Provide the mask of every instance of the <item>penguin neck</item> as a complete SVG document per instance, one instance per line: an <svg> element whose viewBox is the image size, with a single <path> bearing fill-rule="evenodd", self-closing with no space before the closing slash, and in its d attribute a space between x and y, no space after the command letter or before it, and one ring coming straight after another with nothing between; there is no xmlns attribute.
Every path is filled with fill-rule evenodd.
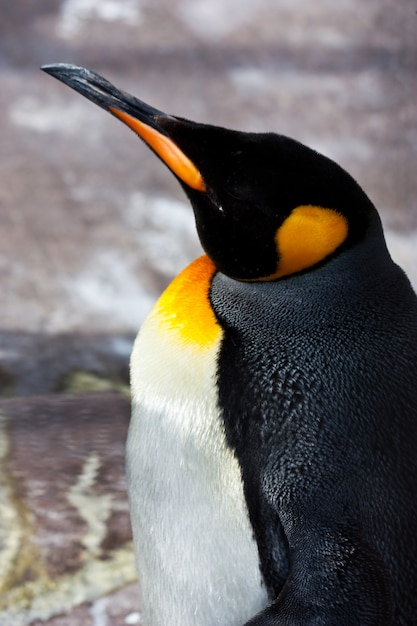
<svg viewBox="0 0 417 626"><path fill-rule="evenodd" d="M402 272L392 261L388 252L378 217L378 223L374 223L371 232L363 239L321 265L305 272L272 282L245 283L237 281L220 273L215 274L211 289L211 300L213 308L223 328L241 329L245 333L259 330L256 318L260 324L290 323L292 327L301 326L311 330L311 319L325 325L338 318L341 311L346 310L345 303L350 302L349 310L354 310L356 302L360 308L364 295L371 289L377 299L384 300L387 292Z"/></svg>

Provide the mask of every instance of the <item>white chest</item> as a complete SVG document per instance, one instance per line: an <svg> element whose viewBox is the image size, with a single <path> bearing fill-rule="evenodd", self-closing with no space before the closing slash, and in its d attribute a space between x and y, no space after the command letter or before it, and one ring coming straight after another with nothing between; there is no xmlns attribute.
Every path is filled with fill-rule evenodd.
<svg viewBox="0 0 417 626"><path fill-rule="evenodd" d="M218 340L202 349L186 343L179 345L177 339L161 329L155 317L147 320L138 336L132 356L132 376L133 410L127 449L128 482L135 550L141 590L144 626L240 626L266 606L267 598L259 568L259 557L246 510L239 465L227 444L219 414L215 381Z"/></svg>

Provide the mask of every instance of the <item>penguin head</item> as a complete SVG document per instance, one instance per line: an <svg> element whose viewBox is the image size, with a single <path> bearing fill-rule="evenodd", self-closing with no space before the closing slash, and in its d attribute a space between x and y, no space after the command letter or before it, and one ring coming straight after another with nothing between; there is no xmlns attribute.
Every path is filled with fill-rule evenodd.
<svg viewBox="0 0 417 626"><path fill-rule="evenodd" d="M273 281L315 268L364 238L376 209L353 178L333 161L292 139L272 133L246 133L194 122L166 114L119 90L99 75L86 69L64 64L58 64L41 68L70 86L118 118L138 134L172 171L184 189L193 207L199 238L204 249L219 271L236 280L249 281Z"/></svg>

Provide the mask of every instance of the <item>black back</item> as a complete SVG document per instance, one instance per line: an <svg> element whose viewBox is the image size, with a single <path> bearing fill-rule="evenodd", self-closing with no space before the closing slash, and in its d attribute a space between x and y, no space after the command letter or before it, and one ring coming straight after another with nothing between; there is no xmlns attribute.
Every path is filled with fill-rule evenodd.
<svg viewBox="0 0 417 626"><path fill-rule="evenodd" d="M240 462L250 518L259 547L261 567L271 600L279 599L256 624L416 624L417 616L417 300L404 273L388 257L379 226L374 224L369 237L317 269L273 283L243 284L217 273L211 288L212 305L225 331L218 367L219 396L227 437Z"/></svg>

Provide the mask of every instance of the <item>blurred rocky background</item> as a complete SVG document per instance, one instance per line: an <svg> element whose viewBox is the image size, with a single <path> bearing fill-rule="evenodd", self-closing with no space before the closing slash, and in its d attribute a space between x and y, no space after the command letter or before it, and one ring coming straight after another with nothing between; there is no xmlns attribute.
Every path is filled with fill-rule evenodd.
<svg viewBox="0 0 417 626"><path fill-rule="evenodd" d="M306 0L15 0L1 5L0 22L0 394L0 626L105 626L141 623L132 556L123 469L123 450L129 414L128 359L134 335L150 307L169 279L200 252L190 208L174 178L136 137L112 117L37 69L43 64L68 61L97 71L122 88L163 110L196 120L250 131L276 131L298 139L337 160L360 182L381 212L391 252L417 287L417 220L416 187L417 113L416 109L417 25L416 4L410 0Z"/></svg>

